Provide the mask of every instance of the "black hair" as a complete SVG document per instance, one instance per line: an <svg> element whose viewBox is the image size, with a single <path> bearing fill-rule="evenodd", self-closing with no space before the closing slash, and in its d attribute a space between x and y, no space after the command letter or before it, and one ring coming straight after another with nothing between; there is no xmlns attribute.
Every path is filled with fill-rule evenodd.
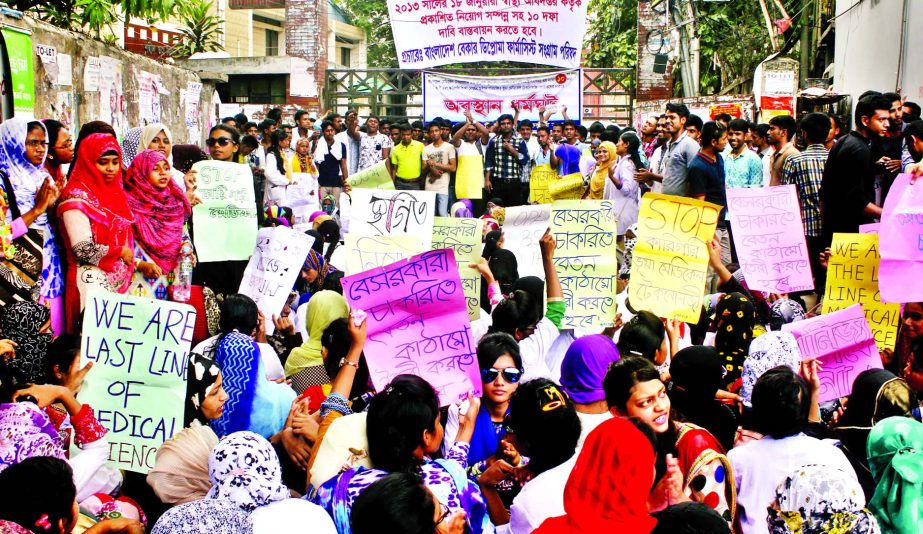
<svg viewBox="0 0 923 534"><path fill-rule="evenodd" d="M913 142L912 136L919 140L923 140L923 120L917 120L912 122L908 123L903 133L903 137L907 146L912 146Z"/></svg>
<svg viewBox="0 0 923 534"><path fill-rule="evenodd" d="M334 124L331 120L324 120L321 124L321 125L320 129L323 133L328 127L333 128L336 130L336 128Z"/></svg>
<svg viewBox="0 0 923 534"><path fill-rule="evenodd" d="M309 114L309 112L305 110L301 109L300 109L294 113L294 119L296 122L300 120L300 118L304 116Z"/></svg>
<svg viewBox="0 0 923 534"><path fill-rule="evenodd" d="M578 133L578 136L585 139L588 135L588 131L586 127L582 125L578 125L576 129Z"/></svg>
<svg viewBox="0 0 923 534"><path fill-rule="evenodd" d="M624 414L628 401L631 396L631 390L636 384L660 379L660 374L656 367L647 359L628 355L611 364L603 380L603 387L607 404L611 408L615 408Z"/></svg>
<svg viewBox="0 0 923 534"><path fill-rule="evenodd" d="M811 401L809 391L804 379L786 366L778 366L764 373L757 381L753 388L751 400L752 404L752 418L754 430L776 439L780 439L797 434L807 427Z"/></svg>
<svg viewBox="0 0 923 534"><path fill-rule="evenodd" d="M896 101L901 101L902 103L902 99L901 95L895 92L886 92L881 96L883 96L891 103L892 103Z"/></svg>
<svg viewBox="0 0 923 534"><path fill-rule="evenodd" d="M768 138L769 125L764 123L765 124L758 124L753 128L753 132L764 138Z"/></svg>
<svg viewBox="0 0 923 534"><path fill-rule="evenodd" d="M856 105L854 119L857 126L862 125L861 118L874 116L875 112L881 110L889 111L892 102L879 93L872 93L860 98Z"/></svg>
<svg viewBox="0 0 923 534"><path fill-rule="evenodd" d="M561 123L562 129L569 127L571 127L575 129L576 130L577 129L577 125L575 121L571 120L566 120Z"/></svg>
<svg viewBox="0 0 923 534"><path fill-rule="evenodd" d="M230 135L231 139L233 143L239 145L240 143L240 135L239 131L235 128L228 125L222 124L218 124L213 126L209 132L209 137L216 131L222 131Z"/></svg>
<svg viewBox="0 0 923 534"><path fill-rule="evenodd" d="M723 125L715 121L709 121L702 126L701 131L700 142L703 147L710 147L712 142L720 140L726 131Z"/></svg>
<svg viewBox="0 0 923 534"><path fill-rule="evenodd" d="M663 343L665 334L665 328L659 318L649 311L641 310L623 326L617 345L621 355L638 356L647 360L653 362L656 356L656 352L660 349Z"/></svg>
<svg viewBox="0 0 923 534"><path fill-rule="evenodd" d="M428 131L434 127L441 129L442 128L441 121L433 120L426 125L426 131Z"/></svg>
<svg viewBox="0 0 923 534"><path fill-rule="evenodd" d="M42 131L43 132L45 132L45 129L41 121L29 121L27 124L27 132L31 132L33 130L38 129Z"/></svg>
<svg viewBox="0 0 923 534"><path fill-rule="evenodd" d="M235 115L234 118L238 126L240 126L244 125L249 122L249 120L246 114L242 112Z"/></svg>
<svg viewBox="0 0 923 534"><path fill-rule="evenodd" d="M233 122L235 127L237 126L237 122L236 118L232 116L228 116L221 119L221 122L224 123Z"/></svg>
<svg viewBox="0 0 923 534"><path fill-rule="evenodd" d="M690 113L688 107L682 103L672 103L667 103L665 107L666 113L674 113L681 117L690 118Z"/></svg>
<svg viewBox="0 0 923 534"><path fill-rule="evenodd" d="M405 122L398 125L398 130L401 132L411 131L415 128L408 123Z"/></svg>
<svg viewBox="0 0 923 534"><path fill-rule="evenodd" d="M379 125L380 127L386 124L390 127L393 123L394 122L386 117L379 119ZM376 116L372 115L367 118L372 118Z"/></svg>
<svg viewBox="0 0 923 534"><path fill-rule="evenodd" d="M190 144L181 144L172 146L173 164L174 168L184 173L188 172L196 162L207 160L209 156L198 145Z"/></svg>
<svg viewBox="0 0 923 534"><path fill-rule="evenodd" d="M802 117L799 124L799 128L806 144L819 144L825 142L831 129L831 124L830 117L823 113L813 112Z"/></svg>
<svg viewBox="0 0 923 534"><path fill-rule="evenodd" d="M421 129L422 131L423 126L423 122L420 120L416 120L411 123L412 130L413 129Z"/></svg>
<svg viewBox="0 0 923 534"><path fill-rule="evenodd" d="M81 343L81 336L74 334L64 334L54 339L49 347L46 362L46 383L61 385L59 380L54 373L56 366L59 372L65 374L69 373L76 362L80 353Z"/></svg>
<svg viewBox="0 0 923 534"><path fill-rule="evenodd" d="M518 122L517 130L526 127L533 129L534 125L530 119L524 119Z"/></svg>
<svg viewBox="0 0 923 534"><path fill-rule="evenodd" d="M370 459L376 468L389 472L417 473L423 461L414 455L414 451L422 445L423 432L427 431L434 432L440 416L438 397L433 387L422 378L414 375L403 374L397 376L380 392L371 399L368 410L367 425L368 450Z"/></svg>
<svg viewBox="0 0 923 534"><path fill-rule="evenodd" d="M736 118L729 121L727 129L730 131L741 132L746 133L750 128L750 122L744 119Z"/></svg>
<svg viewBox="0 0 923 534"><path fill-rule="evenodd" d="M536 302L529 293L518 289L508 298L503 299L494 309L491 314L492 322L489 333L504 332L514 336L517 329L523 331L534 325L541 319L540 302Z"/></svg>
<svg viewBox="0 0 923 534"><path fill-rule="evenodd" d="M915 120L919 120L921 117L921 107L917 103L909 101L905 101L902 105L910 110L910 112L905 114L905 116L908 115L912 116Z"/></svg>
<svg viewBox="0 0 923 534"><path fill-rule="evenodd" d="M791 141L795 134L797 129L797 121L790 115L780 115L771 118L769 121L769 125L786 130L786 136L788 141Z"/></svg>
<svg viewBox="0 0 923 534"><path fill-rule="evenodd" d="M431 493L427 490L418 476L408 473L389 473L362 491L355 500L350 513L351 529L354 534L376 534L382 532L389 532L409 534L435 534L435 502Z"/></svg>
<svg viewBox="0 0 923 534"><path fill-rule="evenodd" d="M723 113L716 115L714 120L717 122L718 121L729 123L733 120L733 118L730 114L726 113Z"/></svg>
<svg viewBox="0 0 923 534"><path fill-rule="evenodd" d="M541 125L536 129L536 133L538 132L545 131L550 137L551 132L550 128L546 125Z"/></svg>
<svg viewBox="0 0 923 534"><path fill-rule="evenodd" d="M73 479L73 470L67 462L61 459L45 456L35 456L10 466L0 473L0 517L24 527L34 532L57 532L59 521L69 526L74 519L74 505L76 498L76 489ZM47 529L42 527L46 522L51 526Z"/></svg>
<svg viewBox="0 0 923 534"><path fill-rule="evenodd" d="M322 236L325 243L330 245L324 259L329 262L332 255L339 243L341 236L341 230L339 225L334 218L323 222L318 226L317 231Z"/></svg>
<svg viewBox="0 0 923 534"><path fill-rule="evenodd" d="M645 167L640 156L640 151L641 141L638 135L633 131L629 131L621 134L619 139L625 142L628 148L628 154L637 171Z"/></svg>
<svg viewBox="0 0 923 534"><path fill-rule="evenodd" d="M731 534L730 529L726 520L707 504L691 501L673 505L659 512L652 514L658 522L650 534Z"/></svg>
<svg viewBox="0 0 923 534"><path fill-rule="evenodd" d="M53 152L55 145L56 145L61 131L66 129L63 123L53 119L44 119L42 122L46 131L48 147L47 148L47 158L53 158Z"/></svg>
<svg viewBox="0 0 923 534"><path fill-rule="evenodd" d="M334 120L335 119L344 117L338 113L334 112L329 112L326 116L324 120L325 121L333 122Z"/></svg>
<svg viewBox="0 0 923 534"><path fill-rule="evenodd" d="M341 318L333 321L324 329L321 339L322 347L327 349L327 354L323 364L328 375L332 381L339 372L341 360L346 357L352 347L352 340L349 330L348 318ZM363 354L359 359L352 387L348 398L353 399L365 393L369 377L369 370Z"/></svg>
<svg viewBox="0 0 923 534"><path fill-rule="evenodd" d="M497 118L496 123L499 124L499 122L506 121L510 121L512 124L513 120L513 116L510 114L503 114Z"/></svg>
<svg viewBox="0 0 923 534"><path fill-rule="evenodd" d="M343 296L344 292L342 285L342 279L345 275L344 271L336 270L327 274L320 289L333 291Z"/></svg>
<svg viewBox="0 0 923 534"><path fill-rule="evenodd" d="M264 132L271 127L273 127L277 124L274 120L267 118L265 119L259 123L258 129L262 132Z"/></svg>
<svg viewBox="0 0 923 534"><path fill-rule="evenodd" d="M277 171L284 176L286 174L285 157L282 152L280 145L281 142L288 138L288 134L281 128L272 132L270 136L270 144L269 151L275 156Z"/></svg>
<svg viewBox="0 0 923 534"><path fill-rule="evenodd" d="M271 108L266 114L266 118L272 120L276 122L280 121L283 115L282 109L278 107Z"/></svg>
<svg viewBox="0 0 923 534"><path fill-rule="evenodd" d="M510 356L517 368L523 369L523 365L518 344L512 336L503 332L497 332L488 334L481 338L478 343L476 352L477 354L479 369L483 370L493 367L497 360L504 355Z"/></svg>
<svg viewBox="0 0 923 534"><path fill-rule="evenodd" d="M213 351L217 351L218 347L225 336L235 330L247 336L251 336L257 326L259 310L253 299L246 295L236 293L225 296L220 308L219 327L220 335L213 345Z"/></svg>
<svg viewBox="0 0 923 534"><path fill-rule="evenodd" d="M242 131L245 132L249 130L251 128L255 128L259 129L259 127L257 123L251 121L247 121L243 126Z"/></svg>
<svg viewBox="0 0 923 534"><path fill-rule="evenodd" d="M511 398L508 420L509 429L515 434L517 443L521 448L521 452L530 458L529 469L533 474L542 473L563 463L573 456L581 431L581 425L573 402L561 386L545 378L538 378L521 383Z"/></svg>
<svg viewBox="0 0 923 534"><path fill-rule="evenodd" d="M590 126L588 129L588 132L593 133L602 133L606 129L602 123L598 121L594 121Z"/></svg>
<svg viewBox="0 0 923 534"><path fill-rule="evenodd" d="M112 125L103 121L91 121L82 125L74 143L74 162L78 158L81 141L92 134L101 133L112 135L114 138L118 138ZM76 165L71 165L68 170L68 178L70 177Z"/></svg>
<svg viewBox="0 0 923 534"><path fill-rule="evenodd" d="M689 128L691 127L701 131L704 125L703 121L698 115L694 114L690 114L687 118L685 125L685 128Z"/></svg>
<svg viewBox="0 0 923 534"><path fill-rule="evenodd" d="M256 137L249 135L242 135L240 145L242 147L250 147L251 149L255 149L259 147L259 142Z"/></svg>

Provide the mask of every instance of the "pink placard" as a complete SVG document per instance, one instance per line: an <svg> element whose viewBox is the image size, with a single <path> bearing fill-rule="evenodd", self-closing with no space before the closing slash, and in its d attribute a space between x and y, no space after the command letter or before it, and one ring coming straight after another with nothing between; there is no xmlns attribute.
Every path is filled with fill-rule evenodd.
<svg viewBox="0 0 923 534"><path fill-rule="evenodd" d="M453 251L449 248L427 252L381 267L343 278L344 294L352 309L361 309L367 313L368 339L364 350L374 387L380 392L398 374L413 374L425 379L438 391L441 406L453 403L471 392L480 396L481 388L475 345L472 338L466 303Z"/></svg>
<svg viewBox="0 0 923 534"><path fill-rule="evenodd" d="M859 225L859 233L864 234L870 234L868 233L878 234L880 227L880 223L868 223L870 224Z"/></svg>
<svg viewBox="0 0 923 534"><path fill-rule="evenodd" d="M783 330L792 333L798 343L803 360L818 359L822 367L819 376L821 383L819 402L825 402L850 395L855 377L865 370L882 367L880 356L872 333L860 305L856 304L842 310L805 320L783 325Z"/></svg>
<svg viewBox="0 0 923 534"><path fill-rule="evenodd" d="M879 283L882 302L923 302L923 286L920 282L923 278L923 182L910 186L910 174L900 174L895 180L888 194L883 212L880 230L880 254Z"/></svg>
<svg viewBox="0 0 923 534"><path fill-rule="evenodd" d="M785 185L772 187L754 188L735 188L727 190L728 215L740 265L750 289L770 293L788 293L798 291L812 290L814 285L795 185Z"/></svg>

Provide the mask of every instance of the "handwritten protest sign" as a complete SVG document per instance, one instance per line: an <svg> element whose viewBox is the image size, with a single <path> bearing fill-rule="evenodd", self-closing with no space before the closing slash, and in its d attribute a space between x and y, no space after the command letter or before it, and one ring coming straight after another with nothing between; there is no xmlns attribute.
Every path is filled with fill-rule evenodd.
<svg viewBox="0 0 923 534"><path fill-rule="evenodd" d="M583 177L580 173L574 173L555 179L549 180L548 185L549 196L554 200L580 199L583 195L585 191Z"/></svg>
<svg viewBox="0 0 923 534"><path fill-rule="evenodd" d="M157 450L161 444L183 429L186 388L186 372L196 313L192 306L160 300L147 299L100 291L89 293L84 311L82 339L83 365L92 361L94 365L87 375L79 396L81 402L94 406L98 421L108 430L109 462L115 467L146 474L155 464Z"/></svg>
<svg viewBox="0 0 923 534"><path fill-rule="evenodd" d="M307 173L292 173L293 183L287 187L286 194L286 206L292 209L295 224L302 224L307 223L310 215L314 212L320 210L320 205L318 195L319 188L317 179L314 175Z"/></svg>
<svg viewBox="0 0 923 534"><path fill-rule="evenodd" d="M349 232L346 237L345 242L347 261L345 274L357 274L378 267L382 267L400 260L409 258L426 250L418 236L408 235L364 236Z"/></svg>
<svg viewBox="0 0 923 534"><path fill-rule="evenodd" d="M860 234L847 234L835 233L831 247L832 254L829 260L825 295L822 306L822 313L827 314L850 306L856 303L860 303L879 349L894 349L900 316L900 305L896 303L888 304L882 303L878 285L879 256L878 247L879 235L874 233Z"/></svg>
<svg viewBox="0 0 923 534"><path fill-rule="evenodd" d="M544 279L544 271L539 242L549 226L551 204L536 205L509 207L505 209L505 218L503 226L504 240L504 248L513 253L517 260L519 277L528 276L537 276Z"/></svg>
<svg viewBox="0 0 923 534"><path fill-rule="evenodd" d="M616 276L618 272L616 249L617 228L614 203L610 201L580 200L565 200L552 203L551 220L551 231L556 243L554 261L561 284L566 306L566 312L561 324L561 328L593 328L612 323L615 316Z"/></svg>
<svg viewBox="0 0 923 534"><path fill-rule="evenodd" d="M798 343L803 360L818 359L822 367L818 373L821 383L819 402L827 402L850 394L855 377L865 370L882 367L880 356L873 336L860 305L856 304L849 307L829 314L825 314L809 319L783 325L783 330L792 333Z"/></svg>
<svg viewBox="0 0 923 534"><path fill-rule="evenodd" d="M249 166L230 162L207 160L195 163L192 169L197 171L198 195L203 202L193 207L193 222L194 240L198 261L206 262L248 259L256 242L257 226L256 207L252 174Z"/></svg>
<svg viewBox="0 0 923 534"><path fill-rule="evenodd" d="M564 106L570 109L582 109L581 70L574 69L566 71L512 76L468 76L429 72L423 72L424 120L428 122L438 117L462 123L466 122L465 111L469 112L478 121L495 121L501 114L510 113L514 104L520 108L520 119L528 119L537 124L539 120L539 108L551 109Z"/></svg>
<svg viewBox="0 0 923 534"><path fill-rule="evenodd" d="M538 203L543 204L553 202L548 189L549 182L558 178L557 172L547 164L534 166L531 172L529 185L530 187L530 195L529 199L531 203Z"/></svg>
<svg viewBox="0 0 923 534"><path fill-rule="evenodd" d="M793 184L773 187L755 188L733 188L727 190L728 215L733 231L733 238L740 264L750 289L772 293L786 293L814 289L813 279L796 190Z"/></svg>
<svg viewBox="0 0 923 534"><path fill-rule="evenodd" d="M400 235L413 235L419 237L426 251L431 245L436 193L432 191L394 191L363 189L355 189L352 193L350 224L350 233L365 236Z"/></svg>
<svg viewBox="0 0 923 534"><path fill-rule="evenodd" d="M398 374L413 374L425 379L437 390L442 407L454 402L471 391L480 396L481 388L475 345L472 340L464 296L453 251L449 250L430 251L396 263L342 279L344 294L352 309L363 309L368 315L368 340L364 351L375 388L380 391Z"/></svg>
<svg viewBox="0 0 923 534"><path fill-rule="evenodd" d="M714 235L721 207L703 201L669 195L649 193L643 196L639 213L637 239L633 254L628 290L632 308L648 310L661 317L678 319L693 324L698 323L704 295L706 274L708 269L708 244Z"/></svg>
<svg viewBox="0 0 923 534"><path fill-rule="evenodd" d="M880 229L880 252L881 258L879 278L882 300L886 302L923 302L923 223L923 188L918 184L909 188L910 174L901 174L895 180L886 199Z"/></svg>
<svg viewBox="0 0 923 534"><path fill-rule="evenodd" d="M480 301L481 275L477 269L468 266L480 260L482 248L482 231L483 221L479 219L467 218L436 217L434 221L432 244L432 249L436 250L448 248L454 250L460 278L464 291L469 319L476 320L480 315Z"/></svg>
<svg viewBox="0 0 923 534"><path fill-rule="evenodd" d="M394 184L392 180L385 161L381 161L375 165L349 176L348 181L352 188L360 188L377 189L394 190Z"/></svg>
<svg viewBox="0 0 923 534"><path fill-rule="evenodd" d="M510 61L575 68L581 66L581 52L585 29L588 2L579 0L498 2L494 0L469 0L463 4L461 0L424 0L420 1L388 0L388 7L397 56L401 69L420 69L449 64L486 61Z"/></svg>
<svg viewBox="0 0 923 534"><path fill-rule="evenodd" d="M266 335L272 335L274 331L273 316L280 314L293 287L314 241L312 237L287 227L261 228L257 237L257 243L243 276L238 292L252 298L266 319L265 323Z"/></svg>

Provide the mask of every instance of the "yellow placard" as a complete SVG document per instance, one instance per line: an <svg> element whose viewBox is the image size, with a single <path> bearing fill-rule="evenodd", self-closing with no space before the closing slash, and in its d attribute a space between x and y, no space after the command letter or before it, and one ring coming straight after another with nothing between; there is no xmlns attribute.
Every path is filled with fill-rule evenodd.
<svg viewBox="0 0 923 534"><path fill-rule="evenodd" d="M642 199L639 213L637 239L633 253L628 290L632 309L647 310L661 317L678 319L693 324L698 323L703 302L708 264L708 244L714 236L721 208L714 204L699 200L670 195L647 193Z"/></svg>
<svg viewBox="0 0 923 534"><path fill-rule="evenodd" d="M557 172L547 164L534 166L530 175L530 203L551 203L552 199L548 190L549 182L558 178Z"/></svg>
<svg viewBox="0 0 923 534"><path fill-rule="evenodd" d="M548 193L552 200L574 200L579 199L583 196L584 190L584 182L581 173L573 173L559 178L549 180L548 185Z"/></svg>
<svg viewBox="0 0 923 534"><path fill-rule="evenodd" d="M437 250L447 248L453 249L465 296L469 319L474 320L480 318L480 300L481 278L479 271L468 266L478 262L481 257L482 245L482 229L483 223L482 219L468 218L435 217L433 226L432 249Z"/></svg>
<svg viewBox="0 0 923 534"><path fill-rule="evenodd" d="M894 349L900 316L900 303L882 303L879 291L878 272L880 257L878 247L878 234L870 233L865 234L837 233L833 235L831 247L832 254L829 260L824 300L821 308L822 314L828 314L848 307L857 303L861 305L879 350Z"/></svg>
<svg viewBox="0 0 923 534"><path fill-rule="evenodd" d="M394 189L394 184L392 180L385 161L381 161L373 166L349 176L348 181L351 187L356 188L379 189Z"/></svg>
<svg viewBox="0 0 923 534"><path fill-rule="evenodd" d="M460 147L457 159L457 166L455 182L456 192L457 199L481 199L484 182L484 168L482 156L474 149L474 154L461 154L464 147Z"/></svg>
<svg viewBox="0 0 923 534"><path fill-rule="evenodd" d="M561 329L588 328L598 328L607 324L611 325L615 317L616 278L618 271L616 249L617 227L614 202L606 200L562 200L553 202L551 213L551 231L556 243L554 262L561 285L566 306L566 311L561 323Z"/></svg>

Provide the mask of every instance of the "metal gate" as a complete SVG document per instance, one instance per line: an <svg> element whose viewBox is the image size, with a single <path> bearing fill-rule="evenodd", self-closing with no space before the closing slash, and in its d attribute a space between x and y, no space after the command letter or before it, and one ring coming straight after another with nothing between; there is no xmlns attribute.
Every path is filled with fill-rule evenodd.
<svg viewBox="0 0 923 534"><path fill-rule="evenodd" d="M384 118L414 120L422 119L422 70L411 70L371 68L367 69L327 69L324 93L324 110L342 113L351 108L359 111L360 116L371 114ZM595 121L611 122L623 126L631 124L631 111L634 98L634 70L623 68L583 69L583 107L581 119L585 125ZM560 69L546 68L462 68L456 69L431 69L436 72L477 76L504 76L553 72Z"/></svg>

